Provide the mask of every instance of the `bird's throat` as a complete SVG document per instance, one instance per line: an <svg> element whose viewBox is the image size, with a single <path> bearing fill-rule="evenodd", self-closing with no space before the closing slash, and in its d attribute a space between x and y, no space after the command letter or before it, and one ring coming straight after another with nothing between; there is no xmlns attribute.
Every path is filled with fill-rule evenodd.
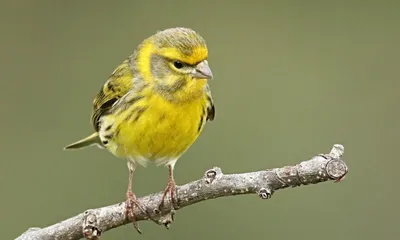
<svg viewBox="0 0 400 240"><path fill-rule="evenodd" d="M176 81L172 84L166 85L160 85L156 86L156 91L158 92L168 100L172 102L181 103L193 101L200 98L204 96L205 92L205 87L208 80L196 80L191 78L189 79L184 79Z"/></svg>

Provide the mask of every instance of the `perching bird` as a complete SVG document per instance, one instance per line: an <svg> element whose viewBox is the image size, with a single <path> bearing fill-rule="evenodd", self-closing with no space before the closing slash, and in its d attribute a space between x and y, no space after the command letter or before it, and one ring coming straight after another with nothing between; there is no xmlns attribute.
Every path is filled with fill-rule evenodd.
<svg viewBox="0 0 400 240"><path fill-rule="evenodd" d="M213 75L208 63L208 50L204 39L193 30L186 28L171 28L156 33L143 41L129 57L120 65L116 68L94 99L91 121L95 132L89 136L65 147L65 149L77 149L93 145L97 145L108 150L117 157L127 160L129 171L129 179L126 204L126 215L133 223L136 229L140 232L133 211L134 204L142 211L146 211L138 202L136 196L132 191L132 182L133 174L137 165L146 165L147 161L155 162L157 165L164 164L169 168L169 179L160 204L162 207L166 195L170 193L171 211L176 200L176 186L173 174L175 163L180 157L194 142L202 131L206 122L214 119L215 109L207 80L212 79Z"/></svg>

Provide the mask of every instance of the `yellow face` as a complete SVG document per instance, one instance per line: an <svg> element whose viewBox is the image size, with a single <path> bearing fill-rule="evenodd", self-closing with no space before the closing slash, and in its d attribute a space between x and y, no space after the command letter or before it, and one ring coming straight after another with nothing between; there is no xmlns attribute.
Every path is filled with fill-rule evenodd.
<svg viewBox="0 0 400 240"><path fill-rule="evenodd" d="M176 93L182 90L182 94L193 94L197 89L200 90L205 84L207 80L213 77L212 72L207 62L208 54L207 47L203 38L192 30L185 28L172 28L157 33L144 41L138 51L138 56L137 60L138 68L145 81L154 84L159 89L165 92Z"/></svg>

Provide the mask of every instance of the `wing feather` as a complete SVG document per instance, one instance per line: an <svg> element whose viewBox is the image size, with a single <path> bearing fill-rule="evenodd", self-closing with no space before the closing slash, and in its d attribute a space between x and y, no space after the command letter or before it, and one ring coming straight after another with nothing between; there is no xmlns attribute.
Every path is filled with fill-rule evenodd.
<svg viewBox="0 0 400 240"><path fill-rule="evenodd" d="M210 88L208 84L207 84L205 89L207 98L207 113L206 120L209 121L213 121L215 117L215 106L212 97Z"/></svg>
<svg viewBox="0 0 400 240"><path fill-rule="evenodd" d="M133 76L132 71L129 65L129 58L116 68L109 78L105 83L96 96L93 102L93 108L91 120L92 124L96 131L100 130L99 129L99 121L101 117L108 114L112 106L132 89L133 85Z"/></svg>

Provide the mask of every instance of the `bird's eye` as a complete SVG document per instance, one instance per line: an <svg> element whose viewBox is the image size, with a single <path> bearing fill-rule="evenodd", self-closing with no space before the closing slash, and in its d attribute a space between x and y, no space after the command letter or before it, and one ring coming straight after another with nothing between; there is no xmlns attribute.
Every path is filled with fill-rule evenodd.
<svg viewBox="0 0 400 240"><path fill-rule="evenodd" d="M180 69L183 67L183 63L179 61L174 61L174 63L173 63L175 67L175 68Z"/></svg>

